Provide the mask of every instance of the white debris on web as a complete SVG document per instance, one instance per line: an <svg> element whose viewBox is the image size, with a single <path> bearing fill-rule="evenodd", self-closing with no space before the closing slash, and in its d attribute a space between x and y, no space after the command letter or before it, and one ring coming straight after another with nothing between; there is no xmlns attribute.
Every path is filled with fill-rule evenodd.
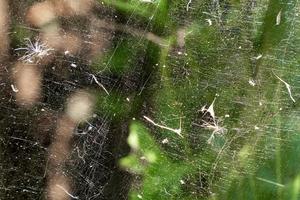
<svg viewBox="0 0 300 200"><path fill-rule="evenodd" d="M251 78L248 82L251 86L255 86L256 84L256 82L252 79Z"/></svg>
<svg viewBox="0 0 300 200"><path fill-rule="evenodd" d="M202 120L203 124L200 126L202 127L209 130L212 130L212 133L209 139L207 140L208 144L211 144L215 137L215 134L217 134L221 135L227 132L227 129L219 125L220 122L221 121L216 118L214 110L214 105L216 98L214 98L214 99L210 106L206 110L205 106L201 108L201 111L204 112L204 116L207 113L209 113L212 119L211 123L210 121L208 121Z"/></svg>
<svg viewBox="0 0 300 200"><path fill-rule="evenodd" d="M141 2L146 3L154 3L154 0L140 0Z"/></svg>
<svg viewBox="0 0 300 200"><path fill-rule="evenodd" d="M207 110L205 111L208 113L210 113L211 117L212 117L214 122L216 121L214 109L214 104L216 99L215 97L213 101Z"/></svg>
<svg viewBox="0 0 300 200"><path fill-rule="evenodd" d="M171 131L175 133L181 137L184 138L182 134L181 133L182 129L181 131L181 118L180 121L180 127L177 129L175 129L165 126L155 123L153 120L146 116L143 116L146 120L155 126L157 126L157 127Z"/></svg>
<svg viewBox="0 0 300 200"><path fill-rule="evenodd" d="M209 19L205 19L208 23L210 27L212 24L212 20L208 18Z"/></svg>
<svg viewBox="0 0 300 200"><path fill-rule="evenodd" d="M92 78L98 86L99 86L105 91L108 96L109 94L108 90L104 87L104 85L100 83L94 74L90 74Z"/></svg>
<svg viewBox="0 0 300 200"><path fill-rule="evenodd" d="M169 140L166 138L162 140L162 144L165 144L169 143Z"/></svg>
<svg viewBox="0 0 300 200"><path fill-rule="evenodd" d="M280 25L281 21L281 17L282 11L280 10L277 15L276 18L276 24L277 26Z"/></svg>
<svg viewBox="0 0 300 200"><path fill-rule="evenodd" d="M18 88L17 88L12 84L11 83L11 87L14 93L15 91L15 93L19 92Z"/></svg>
<svg viewBox="0 0 300 200"><path fill-rule="evenodd" d="M65 188L60 185L57 184L56 186L62 190L69 196L73 199L79 199L79 197L75 196L68 192Z"/></svg>
<svg viewBox="0 0 300 200"><path fill-rule="evenodd" d="M258 60L262 58L262 54L257 55L259 56L254 57L255 60Z"/></svg>
<svg viewBox="0 0 300 200"><path fill-rule="evenodd" d="M25 38L25 47L14 49L17 51L25 51L25 54L18 60L21 60L28 63L33 63L38 61L44 57L50 55L50 52L55 50L53 49L48 47L46 43L42 43L38 38L34 43L28 38Z"/></svg>
<svg viewBox="0 0 300 200"><path fill-rule="evenodd" d="M212 130L212 133L209 139L207 140L208 144L211 144L215 136L215 134L217 134L221 135L227 132L227 129L219 125L219 121L218 121L211 123L204 121L202 122L205 122L201 125L204 129L205 128L209 130Z"/></svg>
<svg viewBox="0 0 300 200"><path fill-rule="evenodd" d="M77 65L75 63L71 63L70 66L74 68L77 68Z"/></svg>
<svg viewBox="0 0 300 200"><path fill-rule="evenodd" d="M206 108L206 104L203 106L202 107L200 111L203 113L207 110Z"/></svg>
<svg viewBox="0 0 300 200"><path fill-rule="evenodd" d="M186 11L189 11L190 5L192 2L192 0L189 0L186 6Z"/></svg>
<svg viewBox="0 0 300 200"><path fill-rule="evenodd" d="M288 91L290 97L293 102L295 103L297 101L293 98L291 90L291 86L286 82L278 76L273 72L273 73L280 81L284 83Z"/></svg>

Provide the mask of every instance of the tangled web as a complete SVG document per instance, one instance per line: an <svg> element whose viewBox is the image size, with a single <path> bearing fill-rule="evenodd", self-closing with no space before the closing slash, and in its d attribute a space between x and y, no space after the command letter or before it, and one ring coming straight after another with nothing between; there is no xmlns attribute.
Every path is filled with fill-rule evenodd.
<svg viewBox="0 0 300 200"><path fill-rule="evenodd" d="M157 179L159 184L173 181L171 186L166 184L160 188L151 187L147 192L138 192L134 197L140 199L152 194L159 199L200 199L214 197L218 199L239 199L241 192L248 189L270 195L281 195L281 189L289 189L299 173L296 165L298 131L299 67L297 56L299 52L299 1L287 3L279 1L254 1L240 2L211 0L205 1L183 0L170 2L165 0L151 1L75 1L50 1L34 2L22 0L18 3L5 1L9 7L0 1L0 22L13 18L13 24L1 23L0 44L4 47L11 41L11 47L0 51L0 150L0 199L128 199L131 190L143 191L143 180ZM127 144L129 125L133 121L141 121L147 127L156 144L169 163L184 163L186 172L177 180L173 176L157 177L150 172L134 173L119 166L120 159L135 153L139 156L143 166L151 166L145 158ZM251 194L245 192L244 198L251 198ZM285 178L286 173L292 178Z"/></svg>

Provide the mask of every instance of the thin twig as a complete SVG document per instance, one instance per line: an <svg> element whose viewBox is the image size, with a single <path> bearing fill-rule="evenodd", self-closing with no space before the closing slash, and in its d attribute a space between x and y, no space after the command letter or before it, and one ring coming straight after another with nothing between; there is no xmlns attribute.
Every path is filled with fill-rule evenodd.
<svg viewBox="0 0 300 200"><path fill-rule="evenodd" d="M165 126L155 123L154 121L146 116L143 116L146 120L153 124L153 125L158 127L164 129L171 131L175 133L181 137L184 138L182 134L181 133L181 118L180 121L180 125L179 129L175 129Z"/></svg>
<svg viewBox="0 0 300 200"><path fill-rule="evenodd" d="M63 187L57 184L56 186L58 187L62 190L69 196L74 199L79 199L79 197L77 196L75 196L71 194Z"/></svg>
<svg viewBox="0 0 300 200"><path fill-rule="evenodd" d="M276 26L280 25L281 21L281 17L282 11L280 10L276 17Z"/></svg>
<svg viewBox="0 0 300 200"><path fill-rule="evenodd" d="M291 86L286 82L278 76L273 72L273 73L280 81L284 83L288 91L290 97L293 102L295 103L297 101L293 98L291 90Z"/></svg>
<svg viewBox="0 0 300 200"><path fill-rule="evenodd" d="M186 6L186 10L189 11L190 4L192 3L192 0L189 0Z"/></svg>
<svg viewBox="0 0 300 200"><path fill-rule="evenodd" d="M19 92L18 88L17 88L12 84L11 83L11 87L14 93L15 91L15 93Z"/></svg>
<svg viewBox="0 0 300 200"><path fill-rule="evenodd" d="M96 82L96 84L100 86L107 94L108 96L109 94L109 93L106 89L97 79L95 75L91 74L90 74L95 82Z"/></svg>

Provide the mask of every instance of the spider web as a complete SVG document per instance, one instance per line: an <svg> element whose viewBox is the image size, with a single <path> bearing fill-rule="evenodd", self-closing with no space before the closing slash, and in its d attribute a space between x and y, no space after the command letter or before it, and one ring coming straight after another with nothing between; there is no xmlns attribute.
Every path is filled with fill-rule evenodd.
<svg viewBox="0 0 300 200"><path fill-rule="evenodd" d="M10 199L44 199L47 185L47 173L49 162L47 157L49 144L53 142L55 136L56 122L63 111L66 98L77 89L89 87L101 91L100 84L108 88L109 93L117 91L117 101L129 92L135 90L141 92L144 88L139 88L140 82L139 78L142 68L138 66L123 75L112 71L112 63L119 48L129 35L120 31L106 30L110 35L116 37L111 42L111 49L104 67L99 71L92 70L91 65L92 60L87 60L83 54L71 55L67 52L63 55L54 53L55 61L46 67L43 79L43 100L31 111L19 109L15 104L13 94L8 86L2 88L5 94L1 103L4 111L1 119L3 134L2 140L3 158L11 160L7 162L1 162L1 198ZM127 199L127 194L130 187L130 175L126 172L120 170L117 163L119 158L123 157L130 150L126 143L127 131L127 124L132 119L128 116L120 121L114 119L113 113L103 110L98 113L94 113L92 118L78 125L74 133L70 155L63 171L63 175L69 177L72 181L72 191L68 191L61 187L71 197L81 199ZM18 22L15 27L17 31L13 37L20 37L16 34L29 34L34 36L29 39L16 38L20 43L12 43L15 47L12 57L23 60L40 54L39 43L37 34L39 30L28 27L23 21L19 15L31 6L30 2L22 1L23 9L11 2L11 11ZM102 7L97 5L93 14L100 18L105 18L109 20L114 19L111 23L123 23L125 27L135 26L136 7L124 19L118 20L119 14L110 6ZM87 31L80 29L80 24L76 24L77 18L68 20L62 19L61 23L64 28L78 32L85 38L89 37ZM145 39L143 35L148 32L151 22L151 17L142 29L142 35L135 38L136 45L145 48ZM101 34L103 28L94 27L95 31ZM11 180L7 177L13 174L17 177ZM23 51L27 51L26 57L22 57ZM34 135L42 131L47 131L41 135ZM116 185L115 181L125 183ZM27 41L31 46L25 47ZM41 48L47 45L41 43ZM33 174L32 169L36 169Z"/></svg>
<svg viewBox="0 0 300 200"><path fill-rule="evenodd" d="M112 1L97 2L90 12L91 17L58 18L59 24L64 30L78 33L87 45L82 47L82 51L74 54L62 53L53 53L54 61L45 66L42 83L42 100L29 110L20 108L15 101L12 79L9 74L11 66L25 54L14 50L26 46L25 38L30 38L33 42L38 40L39 29L30 28L21 14L35 2L31 1L10 2L10 13L12 21L10 60L1 67L0 86L1 90L0 139L1 158L0 171L0 199L45 199L49 167L49 147L55 139L56 125L65 109L66 99L77 90L88 88L98 97L92 117L76 125L70 145L70 152L62 167L64 176L71 180L70 190L60 187L72 199L128 199L128 194L131 188L140 189L144 176L131 173L119 167L118 161L132 151L126 142L128 135L128 127L132 120L144 121L158 145L174 162L184 161L197 168L180 179L182 194L173 194L169 188L161 188L158 199L206 199L213 196L219 199L252 199L252 190L263 192L269 199L282 197L279 188L288 188L291 181L285 174L291 174L291 179L299 173L297 169L298 121L299 62L297 58L299 51L299 1L292 1L288 3L277 1L246 1L242 2L222 1L179 0L171 2L163 1L144 2L132 1L121 1L133 6L125 9ZM92 58L86 55L90 49L92 30L104 38L102 43L107 43L98 57ZM168 11L166 23L157 24L156 17L161 14L160 2L167 2ZM167 48L159 42L178 40L178 44L170 44ZM184 33L184 44L179 44L181 33ZM142 11L150 7L151 11L149 16ZM102 23L91 23L92 19ZM248 187L251 191L242 192Z"/></svg>

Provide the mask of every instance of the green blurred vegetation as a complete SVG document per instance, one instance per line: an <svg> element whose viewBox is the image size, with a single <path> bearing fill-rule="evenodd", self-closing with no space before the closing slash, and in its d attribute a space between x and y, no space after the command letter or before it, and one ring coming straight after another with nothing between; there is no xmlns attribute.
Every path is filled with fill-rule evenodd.
<svg viewBox="0 0 300 200"><path fill-rule="evenodd" d="M161 122L173 128L178 128L181 119L183 139L171 131L159 128L145 120L151 131L146 131L142 124L133 122L128 140L132 150L131 154L120 160L120 164L142 177L141 183L132 186L131 199L292 199L299 199L299 125L299 86L299 23L299 1L266 1L192 1L187 9L187 1L173 1L161 0L146 4L139 1L106 1L128 15L134 13L136 18L150 24L149 30L169 41L169 46L155 47L151 44L144 46L146 54L153 64L155 77L151 79L145 92L145 100L150 108L152 119L156 122ZM212 103L215 98L214 110L221 126L227 129L226 134L216 134L212 144L206 143L213 131L192 125L201 121L201 107ZM186 33L184 49L177 46L177 30L184 28ZM118 49L119 56L111 63L121 63L119 58L127 58L126 50ZM159 53L153 54L152 48L156 48ZM166 137L169 143L161 144ZM153 13L151 21L146 20ZM120 44L119 48L129 48ZM291 86L291 94L286 84ZM292 97L296 100L294 104Z"/></svg>

